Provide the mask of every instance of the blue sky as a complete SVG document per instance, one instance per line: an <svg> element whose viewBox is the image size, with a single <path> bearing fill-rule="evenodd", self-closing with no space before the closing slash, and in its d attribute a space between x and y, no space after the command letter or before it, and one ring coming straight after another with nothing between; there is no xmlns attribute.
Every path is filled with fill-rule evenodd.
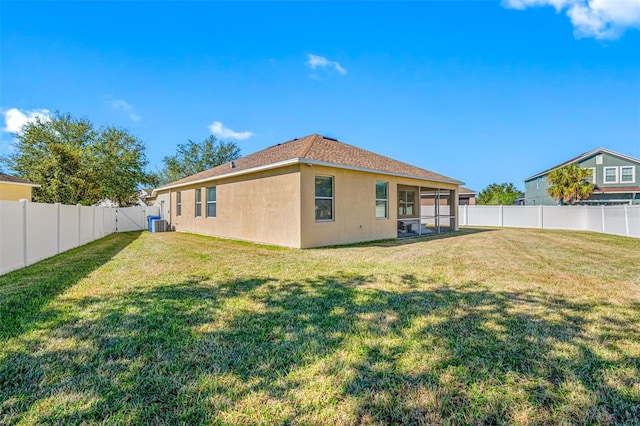
<svg viewBox="0 0 640 426"><path fill-rule="evenodd" d="M226 140L236 140L244 155L284 141L315 132L467 182L466 186L479 190L494 182L512 182L522 189L522 179L600 145L640 159L640 1L634 0L507 0L501 1L381 2L17 2L3 1L0 7L0 109L5 117L0 138L0 156L11 152L12 132L35 115L59 111L90 119L97 125L117 125L128 129L146 144L150 171L162 166L162 156L174 154L176 146L189 140L200 141L213 133Z"/></svg>

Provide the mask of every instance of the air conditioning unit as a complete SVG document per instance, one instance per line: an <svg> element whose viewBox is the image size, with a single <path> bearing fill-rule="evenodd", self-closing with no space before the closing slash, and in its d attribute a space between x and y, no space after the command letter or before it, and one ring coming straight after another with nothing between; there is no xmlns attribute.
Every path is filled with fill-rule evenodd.
<svg viewBox="0 0 640 426"><path fill-rule="evenodd" d="M151 221L151 232L165 232L169 230L168 222L166 220L162 219L155 219Z"/></svg>

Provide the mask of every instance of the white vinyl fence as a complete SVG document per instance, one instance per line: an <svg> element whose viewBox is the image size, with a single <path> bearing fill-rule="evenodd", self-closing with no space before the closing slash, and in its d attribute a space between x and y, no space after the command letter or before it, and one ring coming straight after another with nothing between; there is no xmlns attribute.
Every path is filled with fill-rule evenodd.
<svg viewBox="0 0 640 426"><path fill-rule="evenodd" d="M640 206L633 205L615 206L473 206L465 205L459 207L459 226L489 226L573 230L582 230L640 238Z"/></svg>
<svg viewBox="0 0 640 426"><path fill-rule="evenodd" d="M141 206L123 208L93 207L35 203L23 201L0 201L0 275L28 266L44 259L104 237L112 233L146 229L147 225L146 217L150 215L159 215L159 207Z"/></svg>

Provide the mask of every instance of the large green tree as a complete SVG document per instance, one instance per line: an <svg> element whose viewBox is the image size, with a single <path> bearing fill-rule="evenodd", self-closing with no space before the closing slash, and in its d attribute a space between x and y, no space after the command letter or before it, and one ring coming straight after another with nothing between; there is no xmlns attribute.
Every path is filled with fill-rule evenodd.
<svg viewBox="0 0 640 426"><path fill-rule="evenodd" d="M572 205L579 201L588 199L596 188L592 181L592 170L581 168L576 162L551 171L546 179L551 183L547 193L556 200L561 200L563 204L568 204Z"/></svg>
<svg viewBox="0 0 640 426"><path fill-rule="evenodd" d="M108 126L98 129L87 119L75 117L69 114L56 113L51 119L44 120L39 118L23 126L20 133L16 134L15 151L1 159L2 163L17 176L41 185L33 190L33 200L37 202L92 205L107 197L122 206L133 202L139 185L152 183L151 176L144 171L147 164L144 144L126 130Z"/></svg>
<svg viewBox="0 0 640 426"><path fill-rule="evenodd" d="M190 140L186 143L178 145L176 154L172 156L167 156L163 158L164 165L160 173L160 180L163 185L231 161L238 159L240 156L240 149L235 142L227 142L218 140L215 136L211 135L200 143Z"/></svg>
<svg viewBox="0 0 640 426"><path fill-rule="evenodd" d="M476 200L477 204L482 205L513 205L516 199L523 195L515 186L513 183L506 183L498 184L494 183L489 185L480 192Z"/></svg>

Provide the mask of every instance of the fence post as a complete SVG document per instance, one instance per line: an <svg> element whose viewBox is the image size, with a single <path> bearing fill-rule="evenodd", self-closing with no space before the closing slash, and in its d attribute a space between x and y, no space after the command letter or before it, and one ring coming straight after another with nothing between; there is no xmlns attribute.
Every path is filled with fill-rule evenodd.
<svg viewBox="0 0 640 426"><path fill-rule="evenodd" d="M81 209L81 205L79 204L77 204L78 210L78 246L82 245L81 244L81 213L82 215Z"/></svg>
<svg viewBox="0 0 640 426"><path fill-rule="evenodd" d="M91 241L95 241L96 237L95 239L95 206L92 206L92 237Z"/></svg>
<svg viewBox="0 0 640 426"><path fill-rule="evenodd" d="M469 206L468 204L464 206L465 215L465 221L464 225L467 226L468 226L468 214ZM163 202L164 204L164 201Z"/></svg>
<svg viewBox="0 0 640 426"><path fill-rule="evenodd" d="M503 220L503 205L500 205L499 208L499 225L500 227L504 227Z"/></svg>
<svg viewBox="0 0 640 426"><path fill-rule="evenodd" d="M627 205L624 205L625 226L625 235L628 236L629 236L629 225L628 214L628 210Z"/></svg>
<svg viewBox="0 0 640 426"><path fill-rule="evenodd" d="M539 215L540 229L544 229L544 207L545 206L541 205L539 207Z"/></svg>
<svg viewBox="0 0 640 426"><path fill-rule="evenodd" d="M61 232L61 207L60 203L55 203L57 214L57 254L61 253L60 252Z"/></svg>
<svg viewBox="0 0 640 426"><path fill-rule="evenodd" d="M20 202L22 203L23 229L23 262L25 268L28 263L28 259L27 236L27 199L21 199Z"/></svg>
<svg viewBox="0 0 640 426"><path fill-rule="evenodd" d="M605 233L605 212L604 205L601 205L601 215L602 233Z"/></svg>

